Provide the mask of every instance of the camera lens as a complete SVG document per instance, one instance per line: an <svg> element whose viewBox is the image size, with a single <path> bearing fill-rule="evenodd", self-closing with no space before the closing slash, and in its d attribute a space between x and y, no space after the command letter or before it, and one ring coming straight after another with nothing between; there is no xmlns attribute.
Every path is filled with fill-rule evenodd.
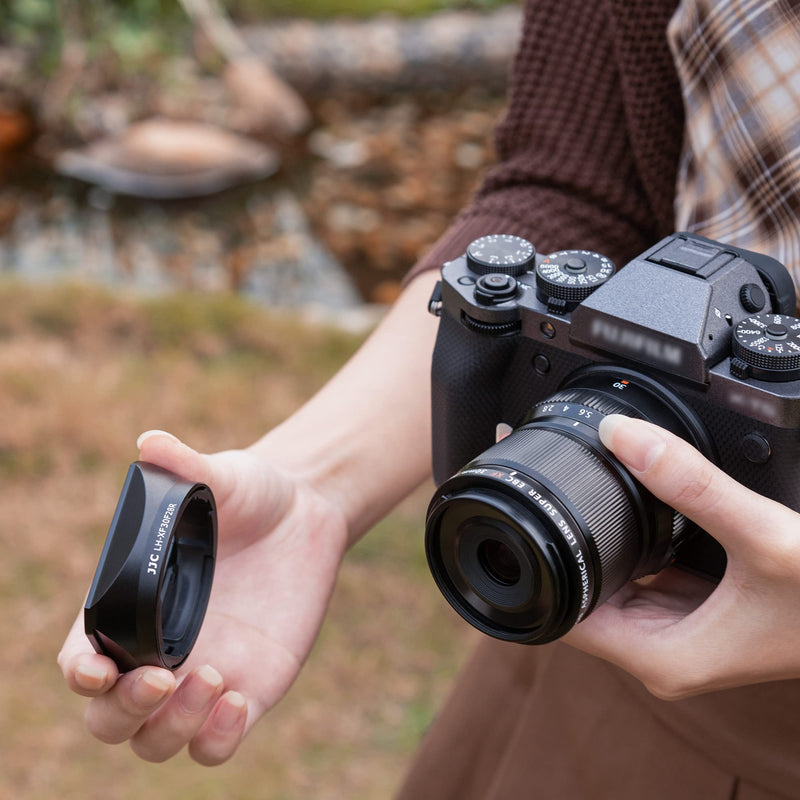
<svg viewBox="0 0 800 800"><path fill-rule="evenodd" d="M426 551L431 570L440 589L453 607L475 627L500 639L541 644L560 637L630 579L658 571L670 561L677 546L694 528L684 517L650 495L600 442L597 430L601 418L613 412L647 419L683 437L713 459L712 447L703 426L685 402L666 387L644 375L608 365L594 365L575 372L556 393L536 404L514 432L484 452L441 486L430 503L426 527Z"/></svg>

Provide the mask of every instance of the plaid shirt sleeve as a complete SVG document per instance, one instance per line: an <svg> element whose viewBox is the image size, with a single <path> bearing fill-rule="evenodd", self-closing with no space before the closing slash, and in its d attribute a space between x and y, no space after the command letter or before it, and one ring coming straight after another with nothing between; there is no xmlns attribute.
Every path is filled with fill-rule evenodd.
<svg viewBox="0 0 800 800"><path fill-rule="evenodd" d="M681 84L685 111L685 132L676 190L675 207L677 227L772 255L788 266L800 288L800 4L773 0L682 0L671 20L667 34Z"/></svg>

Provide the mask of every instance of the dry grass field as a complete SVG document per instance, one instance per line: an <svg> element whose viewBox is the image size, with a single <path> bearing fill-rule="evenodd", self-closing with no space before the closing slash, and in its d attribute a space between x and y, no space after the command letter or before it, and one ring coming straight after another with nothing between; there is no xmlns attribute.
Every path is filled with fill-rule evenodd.
<svg viewBox="0 0 800 800"><path fill-rule="evenodd" d="M23 800L161 799L366 800L390 797L413 750L464 657L472 636L446 607L428 574L422 547L422 520L428 489L411 498L351 552L342 571L329 618L304 673L286 700L257 726L233 761L214 770L197 766L183 754L162 766L140 763L125 745L109 747L96 742L82 728L83 700L67 692L55 662L56 653L88 587L128 463L136 457L135 439L142 430L163 427L204 451L245 445L293 410L333 372L360 343L357 337L270 314L234 298L181 295L148 300L120 297L101 290L74 286L42 287L0 283L0 638L0 798Z"/></svg>

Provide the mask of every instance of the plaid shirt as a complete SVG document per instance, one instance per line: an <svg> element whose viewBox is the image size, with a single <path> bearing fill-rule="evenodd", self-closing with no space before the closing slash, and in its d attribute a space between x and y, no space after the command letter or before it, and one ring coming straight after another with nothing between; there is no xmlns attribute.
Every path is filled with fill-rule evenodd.
<svg viewBox="0 0 800 800"><path fill-rule="evenodd" d="M795 0L682 0L669 25L668 36L682 87L686 115L685 136L676 192L676 225L682 229L772 255L788 266L800 288L800 4Z"/></svg>

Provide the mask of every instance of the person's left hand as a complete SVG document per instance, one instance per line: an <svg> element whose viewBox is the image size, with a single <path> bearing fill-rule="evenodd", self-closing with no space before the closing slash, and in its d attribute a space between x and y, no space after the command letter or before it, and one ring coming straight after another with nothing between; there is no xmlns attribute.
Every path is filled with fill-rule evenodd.
<svg viewBox="0 0 800 800"><path fill-rule="evenodd" d="M647 422L612 414L600 424L601 439L645 487L715 537L726 550L728 561L726 573L718 586L671 567L654 576L627 584L563 638L568 644L614 663L641 680L653 694L663 699L675 699L746 684L800 677L800 514L742 486L712 464L685 441Z"/></svg>

